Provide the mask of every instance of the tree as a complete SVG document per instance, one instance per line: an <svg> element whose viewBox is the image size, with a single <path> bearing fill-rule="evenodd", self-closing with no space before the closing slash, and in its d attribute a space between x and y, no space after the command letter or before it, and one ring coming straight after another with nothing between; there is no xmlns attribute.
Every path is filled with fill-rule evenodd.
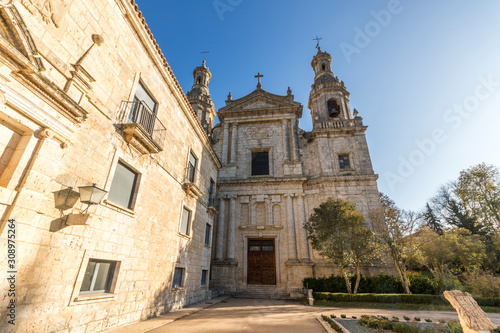
<svg viewBox="0 0 500 333"><path fill-rule="evenodd" d="M349 202L337 199L330 198L315 209L304 226L307 229L312 248L316 250L326 259L336 264L340 269L345 282L348 293L352 293L352 289L350 281L353 266L356 268L357 278L354 292L356 293L359 285L360 275L360 266L368 256L366 249L362 249L363 242L368 242L372 234L364 225L364 216L356 210L355 206Z"/></svg>
<svg viewBox="0 0 500 333"><path fill-rule="evenodd" d="M434 231L439 234L443 234L443 228L442 224L430 206L429 203L426 203L426 207L424 212L422 216L428 227L432 229Z"/></svg>
<svg viewBox="0 0 500 333"><path fill-rule="evenodd" d="M377 234L381 242L387 247L393 264L403 287L407 294L411 294L406 273L408 264L411 260L415 253L414 233L419 223L419 215L414 212L400 210L392 200L386 195L380 192L380 197L383 208L383 213L379 218L382 223L378 223L380 230Z"/></svg>
<svg viewBox="0 0 500 333"><path fill-rule="evenodd" d="M429 229L423 230L419 233L417 242L419 242L419 261L428 268L437 280L443 282L445 287L450 284L451 280L455 280L452 274L459 274L472 271L480 268L486 257L486 247L481 240L479 235L474 235L468 230L461 228L453 228L440 235Z"/></svg>
<svg viewBox="0 0 500 333"><path fill-rule="evenodd" d="M463 228L468 230L473 234L485 234L486 232L481 224L478 224L474 217L470 216L461 202L460 198L457 197L455 193L456 183L451 182L439 188L437 196L436 194L427 205L436 219L442 224L446 223L448 225L452 227ZM426 216L428 215L428 210L424 214L424 218L427 222Z"/></svg>
<svg viewBox="0 0 500 333"><path fill-rule="evenodd" d="M456 195L460 200L469 215L476 219L480 223L491 231L500 229L500 171L494 166L481 163L461 172L455 187L454 191Z"/></svg>
<svg viewBox="0 0 500 333"><path fill-rule="evenodd" d="M357 294L361 277L361 265L369 263L373 263L374 261L378 260L379 254L379 246L375 240L373 231L369 229L363 225L354 225L353 228L353 236L351 240L351 248L353 261L356 271L356 280L353 292L355 294Z"/></svg>

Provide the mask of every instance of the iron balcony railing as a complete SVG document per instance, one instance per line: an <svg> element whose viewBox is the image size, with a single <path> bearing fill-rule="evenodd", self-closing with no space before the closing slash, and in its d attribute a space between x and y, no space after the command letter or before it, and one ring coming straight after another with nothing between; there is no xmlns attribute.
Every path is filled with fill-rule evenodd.
<svg viewBox="0 0 500 333"><path fill-rule="evenodd" d="M137 124L145 131L156 144L162 146L166 135L166 128L156 116L155 112L150 109L144 101L123 101L120 110L118 117L118 122L122 124Z"/></svg>

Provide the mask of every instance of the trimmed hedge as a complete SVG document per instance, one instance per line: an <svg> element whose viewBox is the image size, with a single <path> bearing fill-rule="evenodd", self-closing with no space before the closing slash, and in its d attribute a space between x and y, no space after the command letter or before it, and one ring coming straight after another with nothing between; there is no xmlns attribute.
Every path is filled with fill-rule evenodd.
<svg viewBox="0 0 500 333"><path fill-rule="evenodd" d="M443 295L407 294L356 294L338 293L314 292L313 295L315 300L322 300L332 302L353 302L376 303L392 303L415 304L451 305L450 304ZM474 297L480 306L500 307L500 298L488 298Z"/></svg>
<svg viewBox="0 0 500 333"><path fill-rule="evenodd" d="M380 275L374 276L361 276L358 292L362 293L392 294L405 293L398 277L381 273ZM318 292L346 293L346 288L344 278L340 276L332 276L323 278L307 278L303 280L303 286ZM436 295L440 294L442 286L433 279L420 274L408 275L410 289L413 294L423 294ZM355 283L356 277L351 277L351 283L353 287Z"/></svg>

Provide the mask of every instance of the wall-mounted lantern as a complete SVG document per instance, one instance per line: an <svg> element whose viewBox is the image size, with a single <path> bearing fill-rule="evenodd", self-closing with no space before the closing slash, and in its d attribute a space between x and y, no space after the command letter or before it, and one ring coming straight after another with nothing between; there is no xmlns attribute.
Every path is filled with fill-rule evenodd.
<svg viewBox="0 0 500 333"><path fill-rule="evenodd" d="M94 184L90 186L83 186L79 187L80 202L87 204L87 208L83 212L79 214L68 214L66 221L66 225L88 225L91 219L91 214L87 213L88 210L91 205L99 205L107 191L104 190L97 187L96 184Z"/></svg>

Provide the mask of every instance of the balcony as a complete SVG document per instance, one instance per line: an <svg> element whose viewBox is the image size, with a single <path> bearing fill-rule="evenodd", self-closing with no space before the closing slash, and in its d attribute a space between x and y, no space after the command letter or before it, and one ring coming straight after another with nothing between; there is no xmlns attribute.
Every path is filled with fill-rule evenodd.
<svg viewBox="0 0 500 333"><path fill-rule="evenodd" d="M336 129L347 128L352 127L363 126L362 119L357 117L358 118L352 119L338 119L322 122L315 122L314 125L314 129Z"/></svg>
<svg viewBox="0 0 500 333"><path fill-rule="evenodd" d="M163 150L163 145L166 135L166 128L156 116L156 114L142 101L123 101L117 119L117 121L121 128L123 134L126 141L131 144L144 154L153 153L157 153Z"/></svg>
<svg viewBox="0 0 500 333"><path fill-rule="evenodd" d="M211 193L213 194L209 195L207 207L208 207L207 210L208 211L213 214L218 214L218 211L220 203L220 198L218 194L216 193Z"/></svg>

